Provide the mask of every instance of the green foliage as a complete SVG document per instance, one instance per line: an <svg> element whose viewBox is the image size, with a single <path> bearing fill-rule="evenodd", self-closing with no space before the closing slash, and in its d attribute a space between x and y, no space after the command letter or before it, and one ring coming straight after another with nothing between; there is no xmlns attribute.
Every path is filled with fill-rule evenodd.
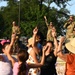
<svg viewBox="0 0 75 75"><path fill-rule="evenodd" d="M54 2L53 0L20 0L20 2L16 0L8 0L8 5L5 7L1 7L0 16L0 29L1 37L10 37L11 33L12 21L15 20L18 25L19 23L20 22L21 33L21 36L26 36L31 37L32 35L32 31L35 26L38 26L39 30L44 36L44 38L46 38L47 28L44 21L44 18L43 18L45 14L47 16L48 22L52 21L56 27L57 29L58 35L62 34L62 30L61 32L64 22L67 18L69 16L67 15L69 12L66 8L65 10L66 4L64 3L71 0L64 0L64 2L60 2L59 0L59 5L56 1L55 3L60 7L60 10L56 9L55 7L51 8L50 5L50 4ZM44 5L43 2L47 3L48 5L49 6ZM61 6L61 5L63 5L62 9ZM19 17L20 19L20 20L19 22ZM20 8L20 12L19 10ZM64 17L65 19L64 21Z"/></svg>
<svg viewBox="0 0 75 75"><path fill-rule="evenodd" d="M3 36L2 31L3 33L4 23L4 22L2 14L0 12L0 33L1 37L0 35L1 38Z"/></svg>

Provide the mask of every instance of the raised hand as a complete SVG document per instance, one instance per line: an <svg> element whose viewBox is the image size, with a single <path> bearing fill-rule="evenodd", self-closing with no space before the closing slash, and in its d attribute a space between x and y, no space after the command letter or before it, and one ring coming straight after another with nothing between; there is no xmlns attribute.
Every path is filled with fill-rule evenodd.
<svg viewBox="0 0 75 75"><path fill-rule="evenodd" d="M16 34L12 34L11 37L11 42L16 40Z"/></svg>
<svg viewBox="0 0 75 75"><path fill-rule="evenodd" d="M38 28L36 26L33 31L33 34L36 35L38 31Z"/></svg>
<svg viewBox="0 0 75 75"><path fill-rule="evenodd" d="M43 46L43 50L41 50L45 53L47 51L48 47L49 46Z"/></svg>
<svg viewBox="0 0 75 75"><path fill-rule="evenodd" d="M63 44L65 40L65 37L61 37L59 41L61 41L59 42Z"/></svg>
<svg viewBox="0 0 75 75"><path fill-rule="evenodd" d="M52 32L52 37L55 38L56 36L56 32Z"/></svg>
<svg viewBox="0 0 75 75"><path fill-rule="evenodd" d="M12 34L12 39L14 37L15 39L16 35L17 34Z"/></svg>
<svg viewBox="0 0 75 75"><path fill-rule="evenodd" d="M44 19L46 19L46 16L44 16Z"/></svg>

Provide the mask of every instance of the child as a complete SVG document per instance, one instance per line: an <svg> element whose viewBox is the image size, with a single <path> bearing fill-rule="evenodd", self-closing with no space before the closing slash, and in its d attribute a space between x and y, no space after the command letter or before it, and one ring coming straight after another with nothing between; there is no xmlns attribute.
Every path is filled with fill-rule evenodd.
<svg viewBox="0 0 75 75"><path fill-rule="evenodd" d="M41 67L44 63L45 55L45 51L47 47L43 47L43 53L42 58L40 63L34 64L26 63L26 59L27 60L29 55L28 54L26 50L20 50L17 55L18 62L15 61L12 57L10 53L11 51L11 49L13 45L15 39L14 35L11 40L11 42L8 48L6 49L8 49L6 53L9 60L11 61L13 69L13 75L28 75L28 70L31 68Z"/></svg>
<svg viewBox="0 0 75 75"><path fill-rule="evenodd" d="M0 75L12 75L13 74L11 62L9 60L7 56L7 52L6 54L7 50L8 46L9 48L10 42L11 41L6 40L2 40L0 43L0 49L1 47L0 53L1 51L0 56Z"/></svg>

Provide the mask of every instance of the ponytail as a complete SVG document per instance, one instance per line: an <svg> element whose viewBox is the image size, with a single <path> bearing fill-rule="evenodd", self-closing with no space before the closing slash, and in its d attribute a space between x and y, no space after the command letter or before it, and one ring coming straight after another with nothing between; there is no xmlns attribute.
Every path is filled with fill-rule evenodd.
<svg viewBox="0 0 75 75"><path fill-rule="evenodd" d="M26 65L27 64L23 63L19 65L19 70L18 75L26 75Z"/></svg>

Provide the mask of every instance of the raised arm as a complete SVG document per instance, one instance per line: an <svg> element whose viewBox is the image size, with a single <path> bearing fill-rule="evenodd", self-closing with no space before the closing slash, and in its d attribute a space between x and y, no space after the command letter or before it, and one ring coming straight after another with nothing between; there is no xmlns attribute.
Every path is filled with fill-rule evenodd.
<svg viewBox="0 0 75 75"><path fill-rule="evenodd" d="M52 36L54 39L54 53L56 57L57 55L58 44L56 34L55 30L53 33L52 31Z"/></svg>
<svg viewBox="0 0 75 75"><path fill-rule="evenodd" d="M47 28L49 26L46 16L44 16L45 21Z"/></svg>
<svg viewBox="0 0 75 75"><path fill-rule="evenodd" d="M65 38L63 37L61 37L60 40L57 53L58 57L59 57L66 62L67 60L67 54L63 54L62 51L62 46Z"/></svg>
<svg viewBox="0 0 75 75"><path fill-rule="evenodd" d="M11 51L11 49L14 43L16 36L15 34L12 34L10 46L9 44L7 52L6 54L9 60L11 61L12 65L13 66L15 62L15 61L12 57L10 53Z"/></svg>
<svg viewBox="0 0 75 75"><path fill-rule="evenodd" d="M32 46L35 46L36 38L36 37L38 30L36 26L33 30L33 37L32 35L33 41Z"/></svg>
<svg viewBox="0 0 75 75"><path fill-rule="evenodd" d="M68 28L66 27L70 24L66 23L64 24L64 28Z"/></svg>
<svg viewBox="0 0 75 75"><path fill-rule="evenodd" d="M33 50L34 50L37 55L39 52L38 48L36 44L37 40L36 38L38 30L38 28L36 26L33 31L33 38L32 36L33 39L32 44Z"/></svg>
<svg viewBox="0 0 75 75"><path fill-rule="evenodd" d="M35 63L39 63L38 59L37 58L37 54L38 56L40 51L39 48L37 46L37 39L36 38L38 30L36 26L33 31L32 44L32 49L29 53L32 57Z"/></svg>
<svg viewBox="0 0 75 75"><path fill-rule="evenodd" d="M67 21L64 25L64 28L68 28L66 27L69 26L72 22L71 21Z"/></svg>

